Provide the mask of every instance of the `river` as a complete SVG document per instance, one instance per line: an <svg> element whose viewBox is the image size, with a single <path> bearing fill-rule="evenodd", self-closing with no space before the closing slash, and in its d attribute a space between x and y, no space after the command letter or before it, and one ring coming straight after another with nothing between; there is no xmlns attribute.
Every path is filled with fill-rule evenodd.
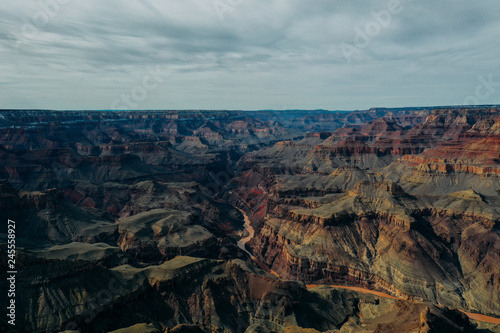
<svg viewBox="0 0 500 333"><path fill-rule="evenodd" d="M278 278L280 278L279 274L271 269L265 264L261 262L251 253L246 249L246 244L253 238L255 234L255 230L254 229L251 225L249 217L246 214L243 210L239 209L242 214L243 214L245 223L244 222L244 227L246 231L247 231L249 235L248 236L241 239L237 242L237 246L249 255L254 262L262 269L268 273L272 274Z"/></svg>
<svg viewBox="0 0 500 333"><path fill-rule="evenodd" d="M255 256L246 249L246 245L255 235L255 230L251 225L250 220L246 213L243 210L239 209L242 214L243 214L245 223L244 224L244 229L248 232L248 236L241 239L237 242L237 246L249 255L254 262L261 268L265 271L272 274L277 277L281 278L279 274L271 269L266 265L258 260ZM368 289L360 287L356 287L339 285L327 285L331 287L346 289L355 291L360 292L366 294L372 294L381 297L399 300L403 299L389 294ZM484 322L489 323L500 325L500 318L490 317L485 315L474 313L470 313L459 309L459 310L465 314L471 319ZM320 285L311 284L305 286L309 289L314 288Z"/></svg>

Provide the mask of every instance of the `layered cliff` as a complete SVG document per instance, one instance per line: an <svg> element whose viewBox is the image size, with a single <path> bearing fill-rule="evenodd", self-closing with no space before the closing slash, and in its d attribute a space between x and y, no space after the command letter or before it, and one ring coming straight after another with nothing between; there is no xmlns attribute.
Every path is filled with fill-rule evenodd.
<svg viewBox="0 0 500 333"><path fill-rule="evenodd" d="M80 249L82 256L77 260L57 260L48 258L54 250L38 254L45 257L39 258L27 253L21 253L24 271L30 274L30 278L24 278L19 281L20 292L17 298L18 303L23 309L16 332L49 332L56 331L75 332L208 332L212 331L227 332L320 331L343 332L362 329L368 332L385 331L392 329L403 331L439 332L439 327L450 329L473 331L475 326L466 316L457 311L428 304L389 299L348 290L323 286L307 289L303 283L289 281L281 281L239 260L225 261L186 257L177 257L160 265L138 267L117 262L113 265L104 261L107 256L102 251L96 255L91 248ZM432 330L421 330L425 325Z"/></svg>
<svg viewBox="0 0 500 333"><path fill-rule="evenodd" d="M256 257L287 278L324 283L344 283L385 290L410 299L417 299L499 316L500 272L492 263L500 261L499 208L500 182L496 171L500 165L498 141L498 109L459 109L455 110L434 110L420 123L402 126L389 116L355 128L338 130L319 144L320 135L299 141L287 142L244 156L240 163L244 171L233 180L235 190L258 231L250 244ZM402 149L402 142L410 149Z"/></svg>
<svg viewBox="0 0 500 333"><path fill-rule="evenodd" d="M103 112L85 111L0 111L0 218L16 220L17 251L19 332L325 332L390 332L498 331L498 327L471 322L456 309L500 317L500 246L499 109L495 107L459 108L374 109L354 112L311 111L270 112L186 111ZM6 233L0 233L1 254L5 252ZM392 294L366 295L368 288ZM0 322L0 330L8 332L4 317ZM250 217L245 225L240 209ZM5 273L6 256L0 258ZM339 287L363 287L354 291Z"/></svg>

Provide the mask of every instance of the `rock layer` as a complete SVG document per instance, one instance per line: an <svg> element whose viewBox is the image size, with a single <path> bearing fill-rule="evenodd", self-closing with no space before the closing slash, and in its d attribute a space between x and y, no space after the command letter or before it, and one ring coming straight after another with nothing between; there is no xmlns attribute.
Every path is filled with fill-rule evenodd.
<svg viewBox="0 0 500 333"><path fill-rule="evenodd" d="M237 332L396 331L433 332L478 330L457 309L500 316L499 157L499 109L495 107L375 109L354 112L304 111L270 112L186 111L101 112L93 111L0 111L0 218L16 220L18 324L16 332ZM389 292L400 300L324 286L307 288L305 283L356 286ZM246 247L259 260L256 263L237 243L247 235L240 209L248 214L255 234ZM0 233L0 253L6 252L7 238L4 229ZM1 332L10 330L3 316L0 320ZM479 330L498 331L498 327L481 325ZM6 273L6 256L1 256L2 271Z"/></svg>

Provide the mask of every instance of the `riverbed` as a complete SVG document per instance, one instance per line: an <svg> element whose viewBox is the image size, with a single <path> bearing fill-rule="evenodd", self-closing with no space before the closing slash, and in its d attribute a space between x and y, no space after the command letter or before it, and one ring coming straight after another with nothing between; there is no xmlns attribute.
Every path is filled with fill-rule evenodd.
<svg viewBox="0 0 500 333"><path fill-rule="evenodd" d="M279 278L281 278L279 274L271 269L266 265L258 260L253 254L246 249L246 245L255 235L255 230L251 225L250 220L246 213L243 210L239 209L242 214L243 214L245 223L244 222L244 227L248 234L249 235L241 239L237 242L237 246L249 255L254 262L261 268L265 271ZM381 292L376 291L360 287L345 286L339 285L327 285L334 288L339 288L357 291L366 294L372 294L381 297L399 300L401 298ZM470 319L500 325L500 319L498 318L486 316L481 314L471 313L460 310L462 312L467 315ZM311 284L306 286L308 289L318 287L318 285Z"/></svg>

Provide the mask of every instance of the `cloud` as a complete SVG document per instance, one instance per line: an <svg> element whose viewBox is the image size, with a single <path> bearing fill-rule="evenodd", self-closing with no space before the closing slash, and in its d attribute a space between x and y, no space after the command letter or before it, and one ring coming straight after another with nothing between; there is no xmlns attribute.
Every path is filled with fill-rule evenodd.
<svg viewBox="0 0 500 333"><path fill-rule="evenodd" d="M468 95L473 94L480 76L493 75L493 81L500 82L499 50L500 26L496 17L496 1L428 0L400 0L397 13L392 13L389 22L384 26L377 21L375 14L387 10L395 0L375 1L231 0L198 1L152 0L118 1L28 0L21 3L9 0L2 5L0 45L0 99L4 108L108 109L115 99L123 94L128 94L147 77L149 69L159 65L166 74L161 84L137 103L137 109L234 109L293 108L360 109L375 106L396 106L461 104ZM500 103L500 88L481 103ZM348 60L341 44L355 46L355 54ZM360 30L369 40L359 48ZM378 24L378 30L366 30Z"/></svg>

